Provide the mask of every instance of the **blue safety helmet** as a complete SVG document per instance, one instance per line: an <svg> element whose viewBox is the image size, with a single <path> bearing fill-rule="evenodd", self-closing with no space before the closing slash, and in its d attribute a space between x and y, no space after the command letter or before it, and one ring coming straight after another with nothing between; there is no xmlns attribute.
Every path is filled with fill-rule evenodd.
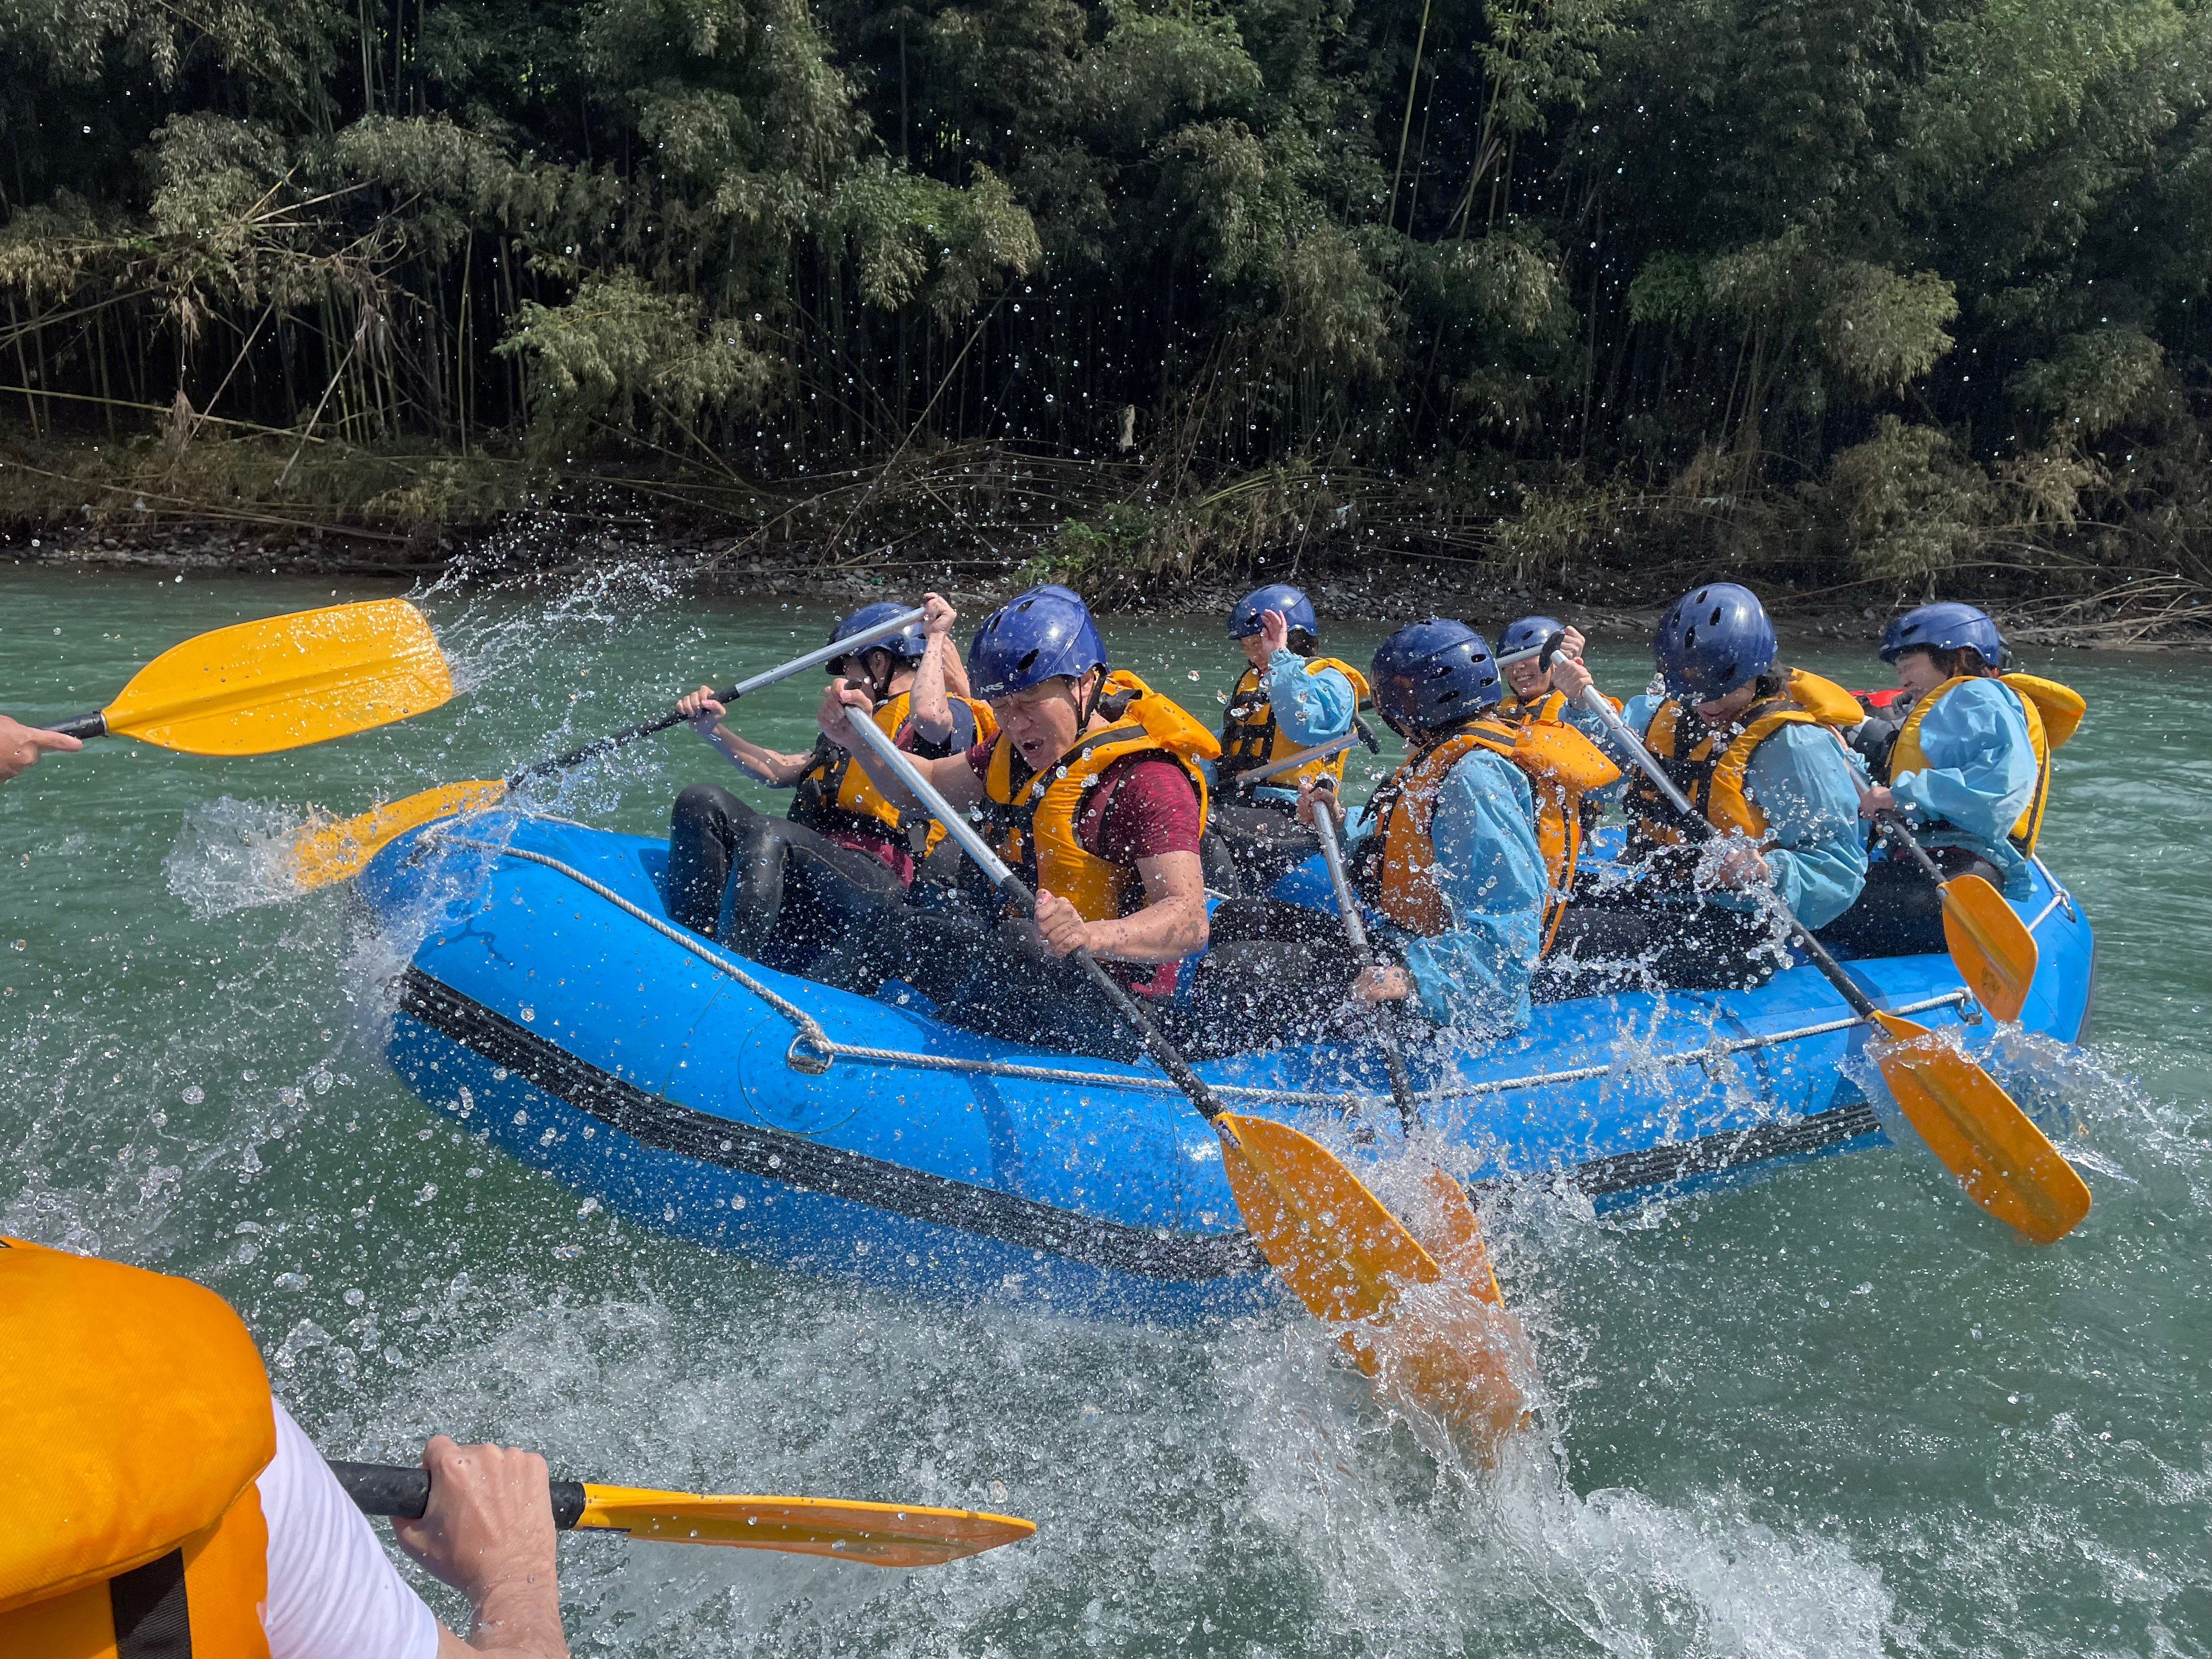
<svg viewBox="0 0 2212 1659"><path fill-rule="evenodd" d="M1894 665L1908 650L1921 649L1944 652L1972 647L1990 669L2001 666L2006 648L1993 620L1983 611L1961 602L1948 601L1924 605L1893 619L1884 631L1880 653L1882 661Z"/></svg>
<svg viewBox="0 0 2212 1659"><path fill-rule="evenodd" d="M1520 651L1540 647L1553 635L1563 632L1565 625L1556 618L1544 616L1530 616L1514 622L1504 631L1499 645L1499 654L1510 655Z"/></svg>
<svg viewBox="0 0 2212 1659"><path fill-rule="evenodd" d="M911 607L887 601L868 605L837 621L827 641L833 644L902 615ZM897 660L918 664L927 653L927 641L918 623L865 647L866 650L884 649Z"/></svg>
<svg viewBox="0 0 2212 1659"><path fill-rule="evenodd" d="M1260 634L1262 613L1272 609L1283 613L1291 633L1303 632L1316 640L1320 633L1316 613L1310 598L1298 587L1286 583L1273 583L1255 589L1237 603L1230 613L1227 626L1228 636L1240 641Z"/></svg>
<svg viewBox="0 0 2212 1659"><path fill-rule="evenodd" d="M1402 732L1429 732L1443 730L1499 703L1502 695L1501 679L1488 645L1480 634L1458 620L1432 617L1401 628L1381 644L1371 659L1370 675L1377 708L1385 720Z"/></svg>
<svg viewBox="0 0 2212 1659"><path fill-rule="evenodd" d="M1064 586L1048 585L1029 590L986 618L970 644L966 662L974 695L987 699L1006 696L1056 677L1077 677L1107 662L1103 642L1082 599Z"/></svg>
<svg viewBox="0 0 2212 1659"><path fill-rule="evenodd" d="M1668 694L1692 704L1717 700L1759 676L1772 665L1778 648L1775 633L1759 600L1747 587L1725 582L1704 586L1676 600L1662 618L1654 639L1654 656Z"/></svg>

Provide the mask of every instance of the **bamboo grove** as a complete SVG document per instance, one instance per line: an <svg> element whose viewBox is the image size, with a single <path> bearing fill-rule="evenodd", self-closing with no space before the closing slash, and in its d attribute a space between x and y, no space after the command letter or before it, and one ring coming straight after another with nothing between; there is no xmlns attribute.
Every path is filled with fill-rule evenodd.
<svg viewBox="0 0 2212 1659"><path fill-rule="evenodd" d="M2212 193L2206 11L2191 0L1 0L0 434L18 460L1 493L105 517L184 508L210 495L394 520L468 519L571 472L645 481L666 501L836 542L862 513L868 537L1013 538L1070 572L1147 576L1310 547L1313 557L1427 547L1531 569L1686 556L1921 587L1966 563L2044 583L2130 580L2177 592L2205 575L2204 326Z"/></svg>

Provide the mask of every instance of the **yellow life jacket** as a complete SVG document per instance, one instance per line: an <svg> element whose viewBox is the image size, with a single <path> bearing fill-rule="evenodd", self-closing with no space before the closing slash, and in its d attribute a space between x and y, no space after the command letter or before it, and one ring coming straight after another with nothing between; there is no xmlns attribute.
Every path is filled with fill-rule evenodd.
<svg viewBox="0 0 2212 1659"><path fill-rule="evenodd" d="M903 837L908 820L878 789L863 768L854 763L850 751L818 741L810 764L794 784L796 793L788 814L791 820L824 834L845 833L856 827L881 827L895 837ZM895 738L910 713L910 693L900 692L884 700L872 717L880 730ZM957 706L965 706L974 717L978 741L994 737L998 726L987 704L957 696L950 700ZM934 851L945 832L933 818L929 822L922 855Z"/></svg>
<svg viewBox="0 0 2212 1659"><path fill-rule="evenodd" d="M1364 842L1354 875L1365 896L1391 921L1412 933L1431 938L1447 930L1450 913L1435 872L1436 857L1431 830L1437 796L1451 769L1477 747L1509 758L1528 778L1535 807L1534 836L1548 875L1543 941L1547 948L1556 932L1571 888L1586 827L1581 797L1619 780L1620 769L1578 730L1560 721L1522 723L1493 714L1457 728L1438 744L1407 760L1377 793L1378 830Z"/></svg>
<svg viewBox="0 0 2212 1659"><path fill-rule="evenodd" d="M1240 775L1300 751L1302 745L1291 740L1279 724L1261 671L1249 666L1237 681L1224 712L1219 740L1220 757L1216 772L1224 787ZM1325 775L1341 781L1349 748L1267 779L1268 784L1294 789L1301 780ZM1305 672L1311 676L1332 669L1345 676L1355 692L1355 708L1372 707L1371 687L1360 672L1339 659L1313 658L1305 662Z"/></svg>
<svg viewBox="0 0 2212 1659"><path fill-rule="evenodd" d="M2051 755L2070 738L2086 711L2086 701L2077 693L2058 683L2026 673L2010 673L1997 677L2021 702L2039 772L2032 801L2008 831L2008 840L2025 856L2033 854L2046 806L2051 776ZM1920 725L1929 709L1954 688L1968 682L1963 676L1947 680L1917 700L1890 749L1885 781L1908 771L1924 770L1929 763L1917 739Z"/></svg>
<svg viewBox="0 0 2212 1659"><path fill-rule="evenodd" d="M1099 858L1080 847L1076 830L1092 790L1109 763L1138 754L1156 754L1175 761L1193 781L1201 823L1208 805L1207 784L1198 762L1217 758L1220 751L1216 738L1185 710L1126 670L1109 674L1100 699L1103 706L1121 702L1121 710L1109 723L1090 732L1048 770L1031 775L1011 742L1000 736L988 758L981 817L999 832L1000 854L1031 884L1067 899L1087 921L1109 921L1143 908L1141 879L1134 869Z"/></svg>
<svg viewBox="0 0 2212 1659"><path fill-rule="evenodd" d="M1802 671L1792 671L1786 692L1749 707L1734 726L1705 729L1686 744L1682 741L1683 706L1670 697L1654 714L1645 738L1646 746L1699 811L1718 830L1762 840L1768 823L1762 809L1746 793L1745 781L1753 753L1763 741L1786 725L1814 725L1838 732L1865 719L1865 712L1850 693L1834 683ZM1688 845L1690 838L1654 785L1640 774L1632 780L1626 799L1630 819L1627 852L1633 860L1656 849Z"/></svg>
<svg viewBox="0 0 2212 1659"><path fill-rule="evenodd" d="M11 1499L0 1514L0 1653L10 1659L131 1659L140 1654L191 1653L222 1659L268 1659L259 1608L266 1598L266 1530L254 1481L276 1452L271 1396L258 1352L241 1321L219 1297L185 1280L5 1238L0 1244L0 1418L6 1426Z"/></svg>

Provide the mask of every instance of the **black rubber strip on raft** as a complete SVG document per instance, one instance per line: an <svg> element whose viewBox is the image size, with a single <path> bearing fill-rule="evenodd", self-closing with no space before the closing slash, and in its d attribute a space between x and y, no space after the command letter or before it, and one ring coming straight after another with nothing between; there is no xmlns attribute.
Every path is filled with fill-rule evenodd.
<svg viewBox="0 0 2212 1659"><path fill-rule="evenodd" d="M674 1103L576 1058L550 1041L410 967L402 980L399 1011L647 1147L805 1190L845 1198L890 1213L1054 1254L1104 1268L1165 1279L1204 1280L1268 1266L1243 1229L1205 1235L1173 1234L1110 1222L823 1144L792 1132L742 1124ZM1874 1109L1863 1103L1829 1111L1601 1158L1556 1173L1591 1197L1663 1188L1702 1175L1826 1150L1876 1132Z"/></svg>
<svg viewBox="0 0 2212 1659"><path fill-rule="evenodd" d="M1237 1272L1267 1272L1267 1262L1243 1229L1206 1235L1175 1234L1113 1223L823 1144L797 1133L732 1121L669 1102L571 1055L554 1043L410 967L402 979L399 1011L649 1148L806 1190L851 1200L893 1214L1066 1257L1097 1267L1163 1279L1207 1280Z"/></svg>

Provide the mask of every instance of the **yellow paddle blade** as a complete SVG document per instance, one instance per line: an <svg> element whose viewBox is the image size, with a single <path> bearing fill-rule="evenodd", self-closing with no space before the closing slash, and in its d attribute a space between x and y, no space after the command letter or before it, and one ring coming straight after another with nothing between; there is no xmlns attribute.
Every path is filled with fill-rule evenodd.
<svg viewBox="0 0 2212 1659"><path fill-rule="evenodd" d="M1978 1063L1910 1020L1879 1012L1875 1017L1882 1034L1870 1048L1901 1111L1941 1161L1959 1177L1970 1198L2037 1244L2054 1242L2078 1224L2090 1208L2091 1194L2076 1171Z"/></svg>
<svg viewBox="0 0 2212 1659"><path fill-rule="evenodd" d="M619 1530L640 1540L698 1543L836 1557L884 1567L917 1567L944 1564L1028 1537L1036 1529L1029 1520L983 1512L801 1497L710 1496L589 1484L578 1528Z"/></svg>
<svg viewBox="0 0 2212 1659"><path fill-rule="evenodd" d="M1483 1462L1528 1414L1532 1371L1517 1327L1498 1304L1471 1206L1447 1224L1474 1227L1449 1238L1455 1271L1449 1274L1345 1166L1310 1138L1274 1121L1224 1113L1216 1118L1228 1179L1255 1243L1316 1317L1340 1327L1340 1339L1363 1370L1408 1407L1430 1416ZM1491 1297L1470 1288L1470 1236ZM1431 1187L1431 1206L1448 1211Z"/></svg>
<svg viewBox="0 0 2212 1659"><path fill-rule="evenodd" d="M2039 959L2038 946L2024 922L1997 889L1979 875L1966 874L1946 881L1941 888L1944 932L1952 958L1977 1000L2002 1022L2018 1019L2032 985Z"/></svg>
<svg viewBox="0 0 2212 1659"><path fill-rule="evenodd" d="M356 876L382 847L404 832L436 819L494 808L506 797L507 786L501 780L476 780L442 785L380 805L363 814L301 830L289 854L290 873L296 884L309 890Z"/></svg>
<svg viewBox="0 0 2212 1659"><path fill-rule="evenodd" d="M102 714L109 732L198 755L241 756L275 752L379 726L438 708L453 694L451 678L434 637L419 611L404 600L391 599L335 606L234 625L201 635L172 648L143 668Z"/></svg>
<svg viewBox="0 0 2212 1659"><path fill-rule="evenodd" d="M1409 1229L1427 1250L1446 1276L1457 1280L1483 1301L1502 1308L1503 1302L1477 1214L1460 1183L1441 1169L1432 1165L1422 1179L1419 1200L1407 1219Z"/></svg>

